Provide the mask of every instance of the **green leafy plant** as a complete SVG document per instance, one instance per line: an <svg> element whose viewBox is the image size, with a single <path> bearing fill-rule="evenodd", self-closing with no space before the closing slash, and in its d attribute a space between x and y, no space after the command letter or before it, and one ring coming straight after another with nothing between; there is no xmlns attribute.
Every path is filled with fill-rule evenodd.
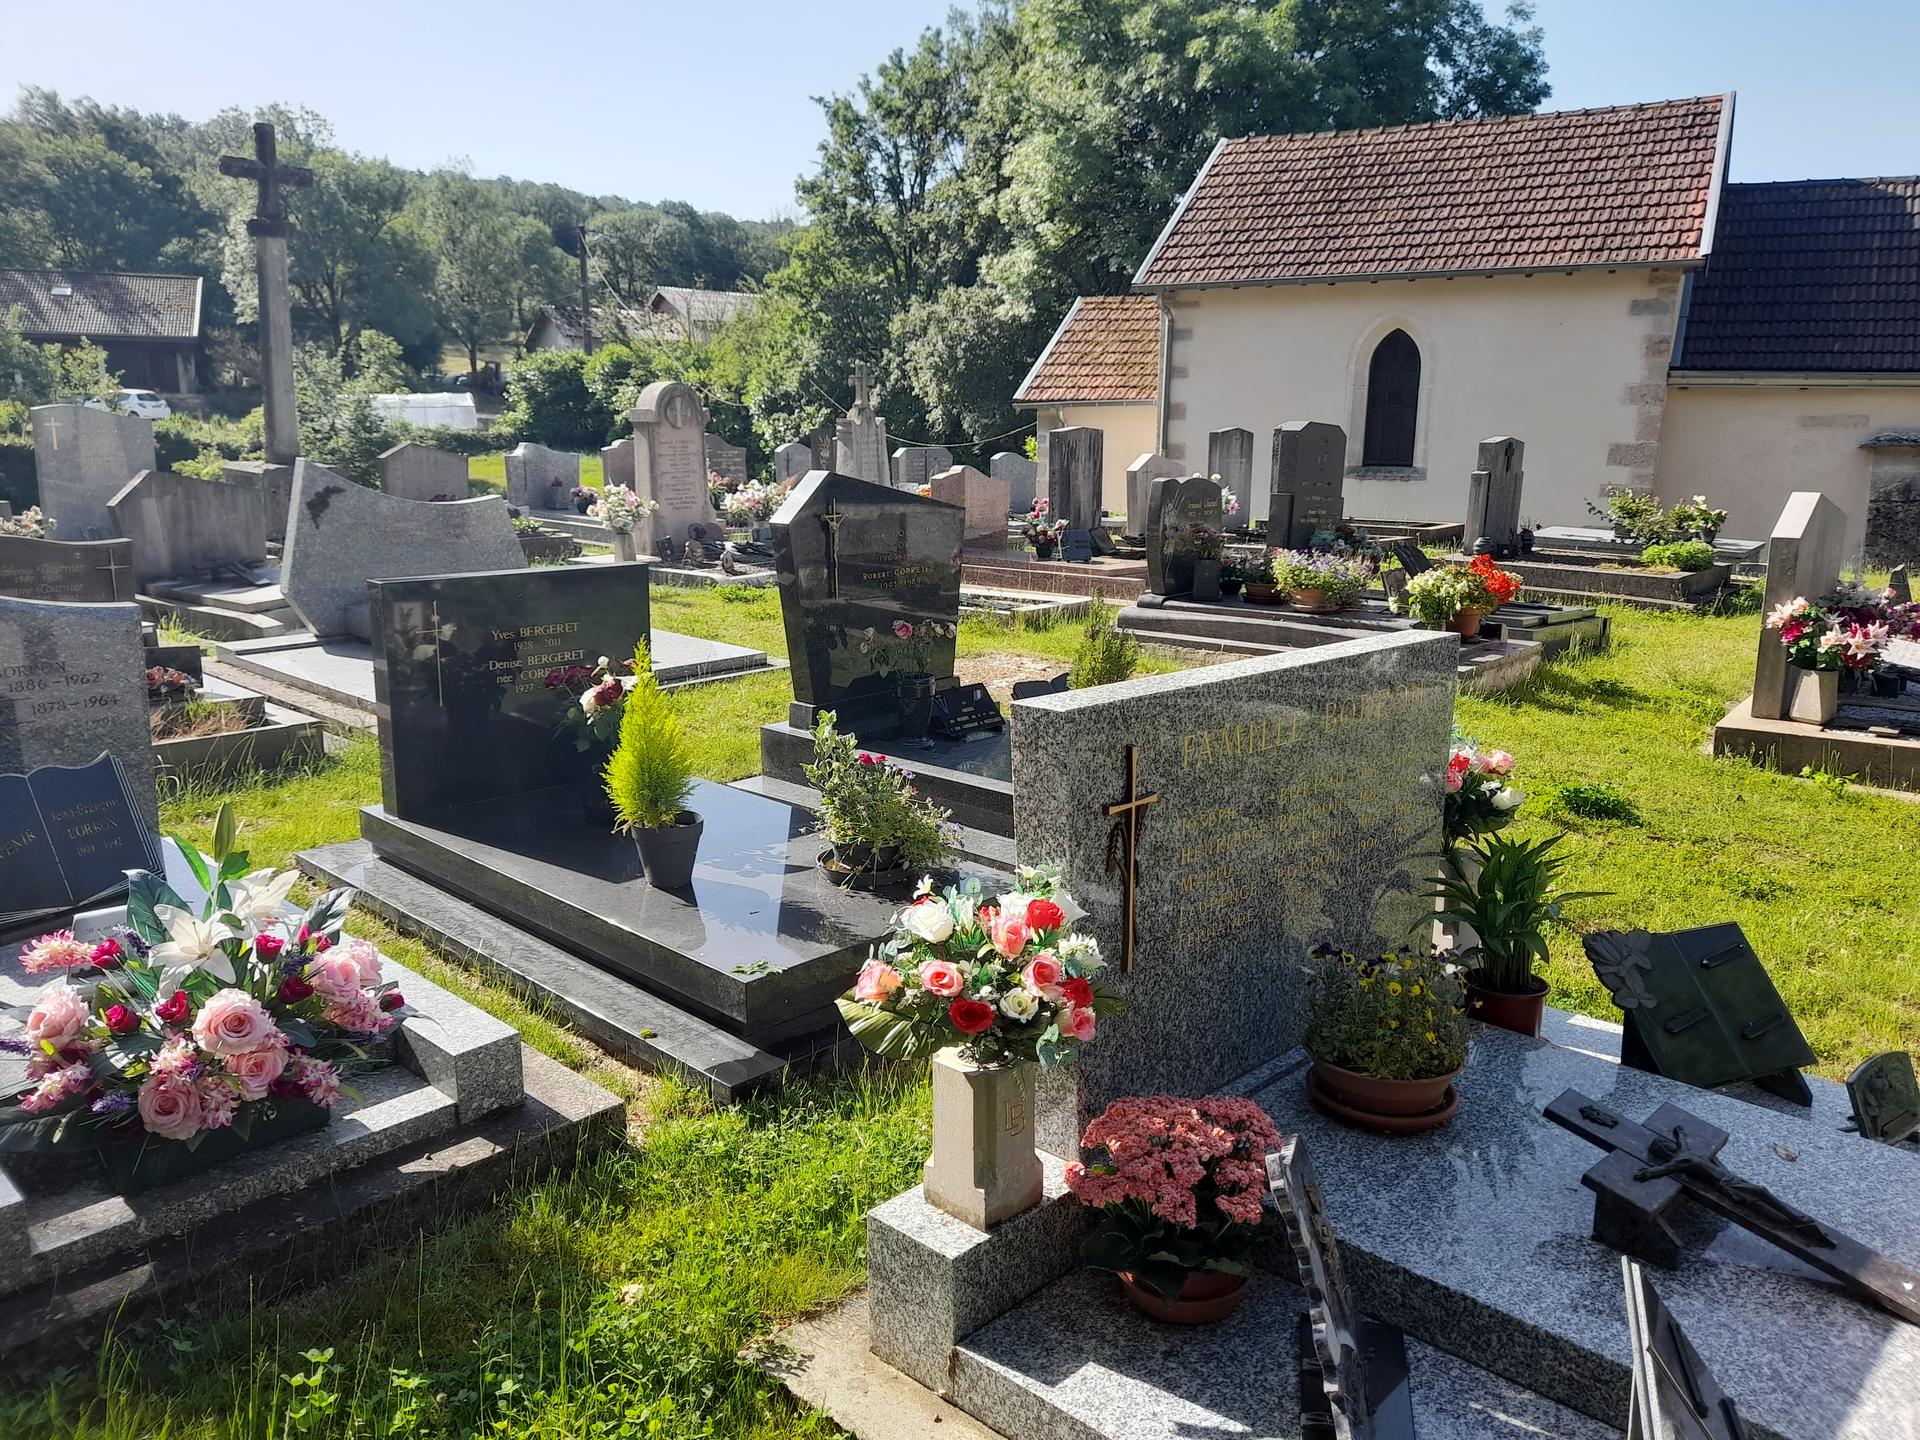
<svg viewBox="0 0 1920 1440"><path fill-rule="evenodd" d="M1081 643L1074 656L1069 673L1069 689L1084 689L1128 679L1134 675L1140 660L1139 643L1133 636L1116 629L1114 608L1096 599L1090 606Z"/></svg>
<svg viewBox="0 0 1920 1440"><path fill-rule="evenodd" d="M1573 901L1598 897L1606 892L1562 892L1557 885L1568 858L1554 852L1564 836L1554 835L1532 843L1495 834L1445 854L1447 871L1427 897L1443 902L1442 917L1473 927L1479 940L1459 953L1474 982L1486 989L1513 995L1531 992L1535 963L1548 959L1546 928L1562 919L1564 906Z"/></svg>
<svg viewBox="0 0 1920 1440"><path fill-rule="evenodd" d="M821 712L814 730L814 759L803 768L808 781L820 792L822 813L837 851L863 847L873 852L898 850L898 864L919 867L935 864L944 852L949 814L917 790L907 772L878 755L860 751L853 737L835 729L835 712Z"/></svg>
<svg viewBox="0 0 1920 1440"><path fill-rule="evenodd" d="M1588 511L1608 521L1620 537L1644 545L1656 543L1669 539L1665 513L1658 497L1620 486L1607 486L1603 492L1606 502L1604 509L1590 501L1586 502Z"/></svg>
<svg viewBox="0 0 1920 1440"><path fill-rule="evenodd" d="M1648 544L1640 553L1641 563L1646 566L1688 572L1702 570L1713 564L1715 552L1711 544L1696 539Z"/></svg>
<svg viewBox="0 0 1920 1440"><path fill-rule="evenodd" d="M1549 798L1551 808L1579 818L1637 825L1641 822L1638 811L1631 801L1612 786L1598 782L1573 782L1556 787Z"/></svg>
<svg viewBox="0 0 1920 1440"><path fill-rule="evenodd" d="M1410 614L1425 626L1444 626L1462 610L1473 604L1479 590L1474 580L1464 566L1450 566L1430 570L1412 578L1401 595L1394 600L1393 609Z"/></svg>
<svg viewBox="0 0 1920 1440"><path fill-rule="evenodd" d="M1449 1074L1465 1063L1469 1040L1460 970L1442 953L1420 950L1363 956L1324 944L1313 951L1314 967L1310 975L1305 1046L1314 1059L1381 1080L1420 1080Z"/></svg>
<svg viewBox="0 0 1920 1440"><path fill-rule="evenodd" d="M652 670L647 644L637 641L633 658L634 677L621 718L618 743L603 772L604 787L617 817L616 828L623 832L639 829L660 829L674 825L684 808L693 778L693 754L681 730L672 699L661 689Z"/></svg>

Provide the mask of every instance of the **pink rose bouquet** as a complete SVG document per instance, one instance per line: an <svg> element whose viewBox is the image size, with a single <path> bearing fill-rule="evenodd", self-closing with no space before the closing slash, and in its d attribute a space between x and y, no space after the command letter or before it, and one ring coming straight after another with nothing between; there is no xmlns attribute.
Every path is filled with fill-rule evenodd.
<svg viewBox="0 0 1920 1440"><path fill-rule="evenodd" d="M1067 1165L1066 1183L1078 1199L1102 1212L1082 1245L1082 1258L1096 1267L1124 1272L1165 1301L1175 1299L1191 1271L1246 1274L1242 1259L1260 1221L1266 1184L1264 1156L1282 1142L1269 1116L1249 1099L1222 1097L1191 1099L1160 1096L1118 1099L1088 1125L1080 1144L1090 1158Z"/></svg>
<svg viewBox="0 0 1920 1440"><path fill-rule="evenodd" d="M1095 1037L1099 1016L1118 1009L1118 1000L1095 991L1093 981L1104 966L1094 939L1074 933L1057 895L1056 871L1022 871L1019 890L987 900L977 879L939 891L924 880L914 901L895 916L890 937L875 949L839 1006L852 1032L869 1048L890 1058L916 1058L956 1043L977 1064L1029 1061L1045 1066L1071 1061L1081 1044Z"/></svg>
<svg viewBox="0 0 1920 1440"><path fill-rule="evenodd" d="M134 871L129 881L128 928L103 942L78 941L69 930L41 936L21 947L21 966L30 973L58 975L37 995L22 1033L0 1045L25 1057L28 1088L0 1105L0 1149L56 1149L84 1132L100 1143L170 1140L194 1146L208 1133L230 1127L244 1135L258 1112L295 1102L331 1108L344 1092L342 1070L356 1063L379 1063L368 1047L408 1013L374 946L339 934L353 892L333 890L300 915L287 906L294 873L249 872L230 809L222 808L210 860L187 845L181 849L207 898L197 913L158 875Z"/></svg>
<svg viewBox="0 0 1920 1440"><path fill-rule="evenodd" d="M1445 841L1450 848L1480 835L1491 833L1503 827L1512 817L1525 796L1510 780L1518 762L1506 751L1478 748L1471 741L1455 740L1443 778L1445 800L1443 824Z"/></svg>

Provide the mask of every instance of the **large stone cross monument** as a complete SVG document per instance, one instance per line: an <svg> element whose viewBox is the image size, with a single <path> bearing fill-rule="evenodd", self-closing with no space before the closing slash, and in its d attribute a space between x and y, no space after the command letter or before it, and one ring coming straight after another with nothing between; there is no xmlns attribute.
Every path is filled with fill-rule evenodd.
<svg viewBox="0 0 1920 1440"><path fill-rule="evenodd" d="M278 163L274 125L262 121L253 125L255 158L223 156L218 164L223 175L255 181L258 188L256 211L246 227L255 244L266 457L268 464L290 465L299 451L292 371L293 346L290 313L288 239L290 229L281 194L282 187L305 187L313 183L311 169Z"/></svg>

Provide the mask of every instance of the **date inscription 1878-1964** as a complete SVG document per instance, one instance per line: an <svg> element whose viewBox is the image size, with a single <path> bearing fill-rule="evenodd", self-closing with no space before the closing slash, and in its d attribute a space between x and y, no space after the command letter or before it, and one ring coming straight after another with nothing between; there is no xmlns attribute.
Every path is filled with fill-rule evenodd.
<svg viewBox="0 0 1920 1440"><path fill-rule="evenodd" d="M1582 1176L1582 1183L1596 1194L1593 1229L1595 1239L1659 1265L1676 1268L1682 1256L1682 1242L1665 1217L1684 1195L1837 1280L1845 1289L1911 1323L1920 1325L1920 1273L1869 1248L1795 1208L1765 1187L1733 1173L1716 1157L1730 1136L1701 1118L1673 1105L1659 1105L1643 1124L1633 1122L1571 1088L1546 1106L1546 1118L1610 1153Z"/></svg>

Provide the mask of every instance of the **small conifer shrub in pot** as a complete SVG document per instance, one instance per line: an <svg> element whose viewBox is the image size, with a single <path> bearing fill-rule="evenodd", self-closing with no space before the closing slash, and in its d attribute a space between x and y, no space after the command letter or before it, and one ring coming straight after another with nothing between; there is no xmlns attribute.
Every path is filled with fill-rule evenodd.
<svg viewBox="0 0 1920 1440"><path fill-rule="evenodd" d="M671 698L659 687L644 640L635 644L634 675L620 722L618 743L603 772L604 787L616 813L616 828L634 837L647 883L658 889L682 889L689 885L704 824L702 817L684 807L693 782L692 753L681 730Z"/></svg>

